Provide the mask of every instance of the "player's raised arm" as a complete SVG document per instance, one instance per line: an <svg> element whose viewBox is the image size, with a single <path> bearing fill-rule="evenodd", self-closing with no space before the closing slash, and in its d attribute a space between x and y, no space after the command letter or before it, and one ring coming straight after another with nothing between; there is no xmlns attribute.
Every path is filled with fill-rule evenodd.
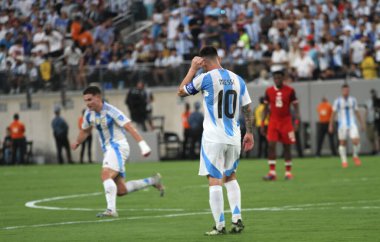
<svg viewBox="0 0 380 242"><path fill-rule="evenodd" d="M75 141L71 144L71 148L74 150L78 148L80 144L82 144L87 138L91 133L92 127L90 127L86 129L80 129L79 133Z"/></svg>
<svg viewBox="0 0 380 242"><path fill-rule="evenodd" d="M254 145L253 130L252 118L252 114L250 104L249 104L242 107L242 111L244 114L245 121L246 125L246 133L243 139L243 148L245 152L246 152L252 149Z"/></svg>
<svg viewBox="0 0 380 242"><path fill-rule="evenodd" d="M190 95L189 94L189 93L184 90L184 86L191 82L194 77L196 74L199 68L201 68L204 63L204 59L198 56L197 56L192 59L192 61L191 66L188 71L185 77L181 83L178 89L177 95L182 97Z"/></svg>
<svg viewBox="0 0 380 242"><path fill-rule="evenodd" d="M363 118L362 120L359 110L355 110L355 115L358 120L360 124L360 129L363 131L365 131L365 122L363 122Z"/></svg>
<svg viewBox="0 0 380 242"><path fill-rule="evenodd" d="M264 136L266 136L265 123L265 121L269 115L269 108L268 99L266 95L264 103L264 109L262 113L262 121L260 129L261 134Z"/></svg>
<svg viewBox="0 0 380 242"><path fill-rule="evenodd" d="M334 123L336 115L336 111L333 111L329 122L329 132L332 133L333 133L334 129Z"/></svg>
<svg viewBox="0 0 380 242"><path fill-rule="evenodd" d="M131 124L131 122L129 122L125 124L124 127L132 136L138 144L140 148L141 152L141 154L145 157L149 156L151 152L151 148L149 146L139 133Z"/></svg>

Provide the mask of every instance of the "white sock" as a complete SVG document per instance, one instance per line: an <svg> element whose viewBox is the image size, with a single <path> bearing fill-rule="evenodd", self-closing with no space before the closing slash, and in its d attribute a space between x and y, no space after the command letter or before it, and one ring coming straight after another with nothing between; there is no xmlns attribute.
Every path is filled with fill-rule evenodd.
<svg viewBox="0 0 380 242"><path fill-rule="evenodd" d="M116 212L116 199L117 187L113 179L108 179L103 182L107 204L107 209L112 210L110 211Z"/></svg>
<svg viewBox="0 0 380 242"><path fill-rule="evenodd" d="M128 194L129 193L143 189L154 184L154 182L155 182L153 178L150 177L148 178L137 180L132 180L125 183L127 190Z"/></svg>
<svg viewBox="0 0 380 242"><path fill-rule="evenodd" d="M360 153L360 144L356 145L353 145L353 157L358 157L359 151Z"/></svg>
<svg viewBox="0 0 380 242"><path fill-rule="evenodd" d="M342 162L347 162L346 147L341 145L339 147L339 151L340 157Z"/></svg>
<svg viewBox="0 0 380 242"><path fill-rule="evenodd" d="M224 203L222 186L216 185L218 186L210 186L209 189L209 201L212 213L215 221L216 227L220 231L224 226L225 228L224 210Z"/></svg>
<svg viewBox="0 0 380 242"><path fill-rule="evenodd" d="M232 222L235 223L239 220L237 219L242 219L241 214L241 192L240 187L236 179L231 181L224 184L226 188L227 192L228 199L232 215Z"/></svg>

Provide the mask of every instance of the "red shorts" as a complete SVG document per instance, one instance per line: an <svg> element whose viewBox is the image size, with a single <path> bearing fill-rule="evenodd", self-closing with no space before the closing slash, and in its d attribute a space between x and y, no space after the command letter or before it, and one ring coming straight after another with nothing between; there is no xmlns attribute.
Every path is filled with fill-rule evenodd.
<svg viewBox="0 0 380 242"><path fill-rule="evenodd" d="M284 144L294 144L296 140L295 139L294 129L292 123L292 119L290 118L285 118L281 120L270 120L268 125L267 138L268 142L280 142Z"/></svg>

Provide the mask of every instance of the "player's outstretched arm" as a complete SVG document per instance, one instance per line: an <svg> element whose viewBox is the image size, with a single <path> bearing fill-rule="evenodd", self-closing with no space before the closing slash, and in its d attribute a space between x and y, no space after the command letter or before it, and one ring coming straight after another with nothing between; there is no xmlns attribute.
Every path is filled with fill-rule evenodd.
<svg viewBox="0 0 380 242"><path fill-rule="evenodd" d="M91 127L87 129L80 129L79 133L75 141L71 144L71 148L74 150L78 148L80 144L82 144L91 133L91 129L92 129Z"/></svg>
<svg viewBox="0 0 380 242"><path fill-rule="evenodd" d="M266 136L265 124L265 120L266 120L269 114L269 107L267 103L264 103L264 109L262 115L262 121L260 129L261 134L264 136Z"/></svg>
<svg viewBox="0 0 380 242"><path fill-rule="evenodd" d="M242 107L242 111L244 115L246 126L246 133L243 139L243 150L246 152L252 149L253 149L254 144L253 131L252 114L250 104L247 105Z"/></svg>
<svg viewBox="0 0 380 242"><path fill-rule="evenodd" d="M149 156L151 152L151 148L149 146L136 129L132 126L131 122L129 122L124 125L124 127L128 133L129 132L138 144L140 148L141 152L141 154L145 157Z"/></svg>
<svg viewBox="0 0 380 242"><path fill-rule="evenodd" d="M362 119L359 111L357 110L355 110L355 113L356 117L359 121L361 130L364 131L365 131L365 122L363 122L363 119Z"/></svg>
<svg viewBox="0 0 380 242"><path fill-rule="evenodd" d="M295 119L294 121L295 127L294 126L295 130L296 132L299 128L300 122L300 118L299 105L298 100L297 102L293 102L293 105L295 113Z"/></svg>
<svg viewBox="0 0 380 242"><path fill-rule="evenodd" d="M184 86L191 82L194 77L196 74L199 68L201 68L204 62L203 58L196 56L192 59L192 61L191 66L188 71L188 72L183 80L180 85L178 89L177 95L183 97L188 96L188 95L184 89Z"/></svg>

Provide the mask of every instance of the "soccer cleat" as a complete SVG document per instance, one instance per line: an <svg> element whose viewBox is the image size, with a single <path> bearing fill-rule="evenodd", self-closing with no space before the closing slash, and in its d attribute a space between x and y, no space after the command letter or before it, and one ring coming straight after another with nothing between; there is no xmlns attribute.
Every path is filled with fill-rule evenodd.
<svg viewBox="0 0 380 242"><path fill-rule="evenodd" d="M342 162L342 168L347 168L348 167L348 163L346 162Z"/></svg>
<svg viewBox="0 0 380 242"><path fill-rule="evenodd" d="M165 192L165 188L162 183L162 177L160 173L156 173L152 178L154 179L154 184L152 186L156 188L160 192L160 196L163 197Z"/></svg>
<svg viewBox="0 0 380 242"><path fill-rule="evenodd" d="M285 180L292 180L294 178L292 174L290 173L289 173L285 175Z"/></svg>
<svg viewBox="0 0 380 242"><path fill-rule="evenodd" d="M270 173L262 178L264 179L262 180L267 181L275 181L277 179L276 176L277 175L271 174Z"/></svg>
<svg viewBox="0 0 380 242"><path fill-rule="evenodd" d="M359 157L353 157L354 162L356 166L360 166L361 164L361 159L360 161Z"/></svg>
<svg viewBox="0 0 380 242"><path fill-rule="evenodd" d="M241 233L244 229L245 225L244 227L244 224L243 224L241 219L237 219L239 220L235 223L232 223L232 227L231 228L230 233L236 234L237 233Z"/></svg>
<svg viewBox="0 0 380 242"><path fill-rule="evenodd" d="M208 232L205 232L205 235L209 236L222 235L226 234L227 233L225 227L224 227L220 230L217 229L215 225L212 230Z"/></svg>
<svg viewBox="0 0 380 242"><path fill-rule="evenodd" d="M96 217L102 218L105 217L118 217L118 213L116 212L111 211L113 210L107 209L105 211L97 214Z"/></svg>

